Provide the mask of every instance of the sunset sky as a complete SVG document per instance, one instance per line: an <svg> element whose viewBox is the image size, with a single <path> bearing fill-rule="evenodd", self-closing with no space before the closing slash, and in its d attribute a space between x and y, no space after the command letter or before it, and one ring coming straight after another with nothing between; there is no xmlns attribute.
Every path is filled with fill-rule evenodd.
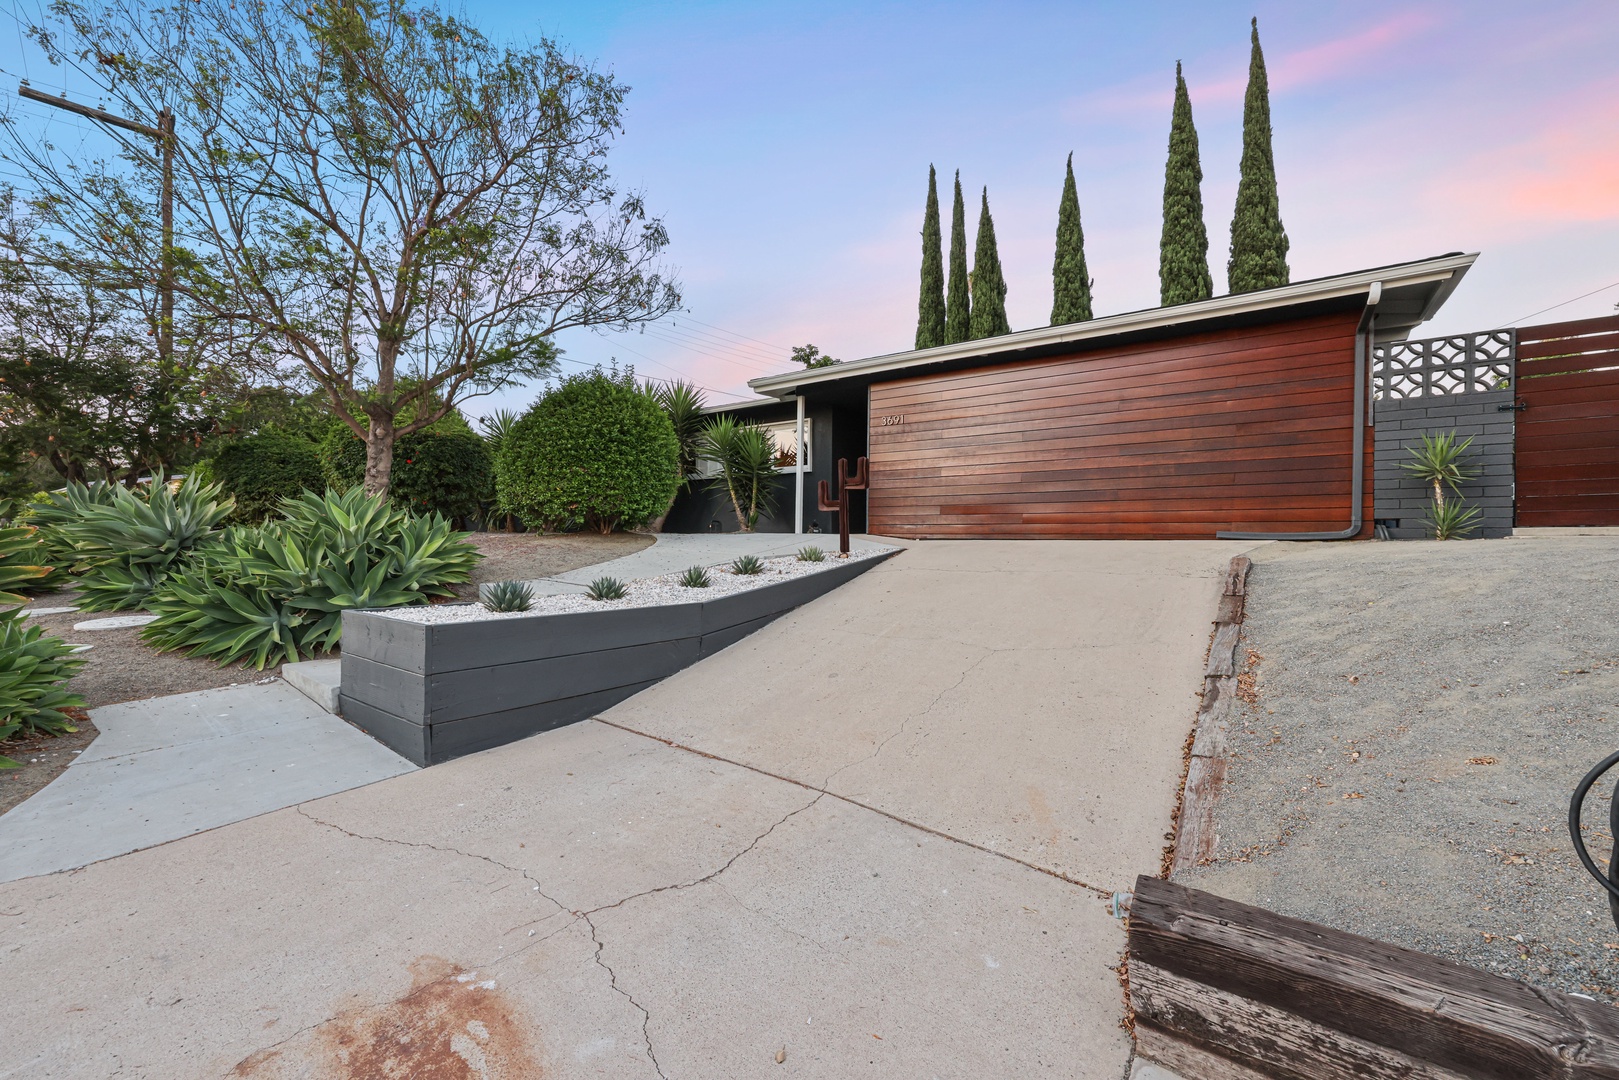
<svg viewBox="0 0 1619 1080"><path fill-rule="evenodd" d="M942 199L959 168L974 230L979 187L989 186L1014 331L1047 323L1056 210L1066 155L1073 153L1098 315L1156 306L1160 199L1176 59L1184 62L1203 154L1204 195L1216 292L1224 291L1227 239L1237 177L1250 15L1258 15L1270 73L1280 199L1294 280L1459 250L1483 252L1476 268L1423 336L1613 312L1619 286L1567 305L1569 299L1619 282L1619 10L1613 3L1362 2L1357 4L1103 3L896 4L890 3L505 3L471 0L466 14L494 38L553 36L630 84L625 132L609 159L622 184L645 190L649 207L666 218L688 311L643 333L567 335L568 369L617 357L650 377L685 376L712 390L711 401L746 393L746 379L783 369L790 346L810 342L845 360L909 348L915 328L921 218L929 163L939 167ZM469 412L527 404L528 391L470 404Z"/></svg>

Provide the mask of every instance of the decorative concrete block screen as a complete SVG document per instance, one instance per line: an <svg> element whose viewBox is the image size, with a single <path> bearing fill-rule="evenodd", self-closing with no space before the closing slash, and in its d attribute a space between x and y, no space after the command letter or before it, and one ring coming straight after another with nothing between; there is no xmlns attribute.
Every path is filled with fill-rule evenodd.
<svg viewBox="0 0 1619 1080"><path fill-rule="evenodd" d="M1387 344L1376 349L1373 366L1375 445L1374 515L1395 539L1429 536L1424 515L1431 502L1431 491L1399 466L1412 459L1407 448L1420 446L1422 436L1454 431L1458 440L1473 436L1467 463L1479 476L1462 487L1462 498L1482 511L1474 537L1509 536L1513 525L1516 331L1507 329L1450 337Z"/></svg>

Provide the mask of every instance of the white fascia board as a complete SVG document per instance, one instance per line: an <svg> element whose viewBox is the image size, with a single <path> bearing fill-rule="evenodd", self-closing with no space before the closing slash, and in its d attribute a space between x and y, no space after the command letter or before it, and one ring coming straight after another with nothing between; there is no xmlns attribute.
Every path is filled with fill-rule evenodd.
<svg viewBox="0 0 1619 1080"><path fill-rule="evenodd" d="M1137 330L1153 329L1349 296L1368 291L1373 283L1381 282L1384 291L1458 278L1478 259L1477 251L1294 284L1251 293L1232 294L1185 304L1120 314L1083 322L1039 328L997 337L868 358L819 369L789 372L750 380L748 386L757 393L782 399L803 387L862 374L872 374L958 359L990 356L1023 349L1080 342Z"/></svg>

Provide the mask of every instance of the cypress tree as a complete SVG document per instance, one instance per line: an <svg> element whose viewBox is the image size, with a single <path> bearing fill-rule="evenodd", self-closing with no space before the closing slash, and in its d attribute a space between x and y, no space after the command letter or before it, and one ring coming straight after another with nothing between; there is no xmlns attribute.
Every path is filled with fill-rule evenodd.
<svg viewBox="0 0 1619 1080"><path fill-rule="evenodd" d="M1161 303L1166 306L1210 298L1212 294L1212 279L1208 265L1208 243L1201 194L1202 172L1190 101L1180 62L1177 62L1175 96L1166 168L1160 253Z"/></svg>
<svg viewBox="0 0 1619 1080"><path fill-rule="evenodd" d="M981 212L977 236L971 285L972 299L970 324L972 340L1002 335L1010 332L1005 306L1006 286L998 254L993 222L988 204L986 187L983 192Z"/></svg>
<svg viewBox="0 0 1619 1080"><path fill-rule="evenodd" d="M1070 152L1068 159L1066 177L1059 207L1053 275L1054 299L1050 324L1058 325L1092 319L1091 289L1083 248L1084 239Z"/></svg>
<svg viewBox="0 0 1619 1080"><path fill-rule="evenodd" d="M958 170L955 177L946 315L946 343L957 343L971 338L970 314L970 292L966 259L964 206Z"/></svg>
<svg viewBox="0 0 1619 1080"><path fill-rule="evenodd" d="M945 326L944 271L941 244L941 231L935 168L930 164L928 188L922 234L922 256L918 322L915 340L915 349L932 348L946 343Z"/></svg>
<svg viewBox="0 0 1619 1080"><path fill-rule="evenodd" d="M1281 221L1273 154L1267 75L1254 17L1251 27L1251 62L1245 101L1243 141L1239 184L1231 230L1231 246L1228 267L1228 289L1232 294L1288 284L1290 271L1286 259L1290 245Z"/></svg>

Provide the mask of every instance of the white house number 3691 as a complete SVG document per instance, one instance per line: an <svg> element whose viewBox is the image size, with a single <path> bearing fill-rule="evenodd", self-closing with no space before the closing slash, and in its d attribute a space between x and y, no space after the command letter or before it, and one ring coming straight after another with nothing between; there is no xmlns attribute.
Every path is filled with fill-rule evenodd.
<svg viewBox="0 0 1619 1080"><path fill-rule="evenodd" d="M893 414L891 415L885 415L881 417L881 422L882 426L893 426L902 424L905 418L903 414Z"/></svg>

